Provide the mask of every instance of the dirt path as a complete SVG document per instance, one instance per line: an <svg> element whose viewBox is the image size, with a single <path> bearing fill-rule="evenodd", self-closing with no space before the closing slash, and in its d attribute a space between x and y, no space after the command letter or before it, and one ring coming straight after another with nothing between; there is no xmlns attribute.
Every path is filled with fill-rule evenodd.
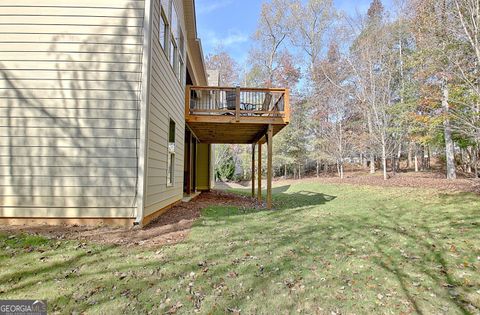
<svg viewBox="0 0 480 315"><path fill-rule="evenodd" d="M129 246L139 245L146 246L155 246L167 244L174 244L183 240L188 234L195 220L200 216L202 209L214 205L233 205L239 207L251 208L257 206L256 202L250 198L217 191L203 193L196 199L192 202L187 203L183 203L171 209L163 215L143 229L123 228L118 228L106 226L95 227L79 226L50 226L46 225L28 226L24 225L20 226L0 226L0 232L11 233L15 234L20 233L25 233L42 235L49 238L75 240Z"/></svg>

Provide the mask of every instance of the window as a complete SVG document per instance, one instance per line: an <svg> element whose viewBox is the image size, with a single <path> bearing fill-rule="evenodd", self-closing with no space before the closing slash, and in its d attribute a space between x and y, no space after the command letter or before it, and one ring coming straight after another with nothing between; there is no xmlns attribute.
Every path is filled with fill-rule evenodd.
<svg viewBox="0 0 480 315"><path fill-rule="evenodd" d="M171 119L170 120L169 126L168 145L167 167L167 186L173 186L174 184L175 170L175 130L176 126L175 122Z"/></svg>
<svg viewBox="0 0 480 315"><path fill-rule="evenodd" d="M178 70L180 82L182 86L186 84L185 71L185 45L183 33L180 29L179 34L180 32L179 43L179 70Z"/></svg>
<svg viewBox="0 0 480 315"><path fill-rule="evenodd" d="M182 86L184 86L186 81L185 66L185 38L180 25L178 15L176 9L172 0L160 0L160 11L159 34L159 39L161 46L163 49L177 78Z"/></svg>
<svg viewBox="0 0 480 315"><path fill-rule="evenodd" d="M164 50L168 49L168 33L169 35L168 28L168 21L165 13L162 8L161 12L159 30L160 28L159 40L161 45Z"/></svg>
<svg viewBox="0 0 480 315"><path fill-rule="evenodd" d="M174 40L173 36L171 37L170 46L170 63L175 73L177 74L176 68L177 60L177 55L178 53L176 44Z"/></svg>
<svg viewBox="0 0 480 315"><path fill-rule="evenodd" d="M175 41L177 41L179 37L179 33L180 27L179 25L177 12L175 7L172 2L172 6L171 24L171 29L172 35Z"/></svg>
<svg viewBox="0 0 480 315"><path fill-rule="evenodd" d="M171 31L171 43L170 50L171 48L170 55L170 62L173 69L176 75L178 76L178 71L177 69L178 57L177 58L178 53L177 46L179 27L178 18L175 7L173 6L172 6Z"/></svg>
<svg viewBox="0 0 480 315"><path fill-rule="evenodd" d="M169 33L169 24L171 8L171 0L160 0L160 11L159 34L159 41L167 56L168 58L168 51L169 45L168 47Z"/></svg>

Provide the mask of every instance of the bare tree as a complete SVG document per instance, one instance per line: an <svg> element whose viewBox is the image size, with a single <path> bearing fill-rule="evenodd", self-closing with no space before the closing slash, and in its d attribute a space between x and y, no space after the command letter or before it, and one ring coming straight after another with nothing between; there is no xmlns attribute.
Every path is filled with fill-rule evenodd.
<svg viewBox="0 0 480 315"><path fill-rule="evenodd" d="M352 45L349 63L354 74L355 94L364 113L371 143L370 147L379 146L382 159L383 178L388 180L387 167L387 159L393 152L395 144L391 131L394 120L390 110L393 103L392 99L394 86L395 57L392 52L393 40L389 25L385 22L384 8L380 1L374 0L370 7L360 33ZM374 165L373 151L371 157L372 172Z"/></svg>
<svg viewBox="0 0 480 315"><path fill-rule="evenodd" d="M299 47L305 56L306 64L310 73L310 81L316 82L314 68L317 63L322 51L325 47L327 32L332 30L332 26L336 18L336 13L334 9L332 0L310 0L305 3L299 0L294 0L291 4L291 12L289 24L290 34L290 39L294 46Z"/></svg>
<svg viewBox="0 0 480 315"><path fill-rule="evenodd" d="M450 96L450 81L452 77L452 71L451 56L456 52L452 47L452 43L449 39L449 29L453 22L451 13L453 6L451 0L412 0L411 4L413 8L416 27L416 45L423 64L422 75L424 84L436 86L440 91L441 116L443 119L443 133L445 141L445 152L447 169L446 174L448 179L456 179L455 153L455 147L452 136Z"/></svg>
<svg viewBox="0 0 480 315"><path fill-rule="evenodd" d="M319 84L316 86L315 95L321 105L317 114L317 137L321 138L320 145L320 149L325 152L328 157L336 163L340 178L344 179L344 164L347 157L352 153L353 141L354 140L352 126L349 121L355 116L353 103L355 101L350 97L350 93L339 93L336 87L341 86L344 91L350 90L352 87L349 81L349 69L347 64L340 52L336 42L332 41L329 46L328 52L326 58L318 63L318 68L315 75Z"/></svg>
<svg viewBox="0 0 480 315"><path fill-rule="evenodd" d="M453 130L472 140L474 144L467 152L471 151L470 158L471 162L475 171L475 176L479 178L479 157L480 135L480 28L480 1L476 0L453 0L454 5L453 16L453 22L450 28L450 34L454 40L465 43L468 48L457 54L457 59L453 61L456 63L458 76L464 83L467 90L466 95L462 100L456 100L459 104L459 108L452 110L452 114L458 123L453 126Z"/></svg>
<svg viewBox="0 0 480 315"><path fill-rule="evenodd" d="M250 61L259 68L259 74L264 74L265 78L265 83L268 87L272 87L275 77L275 73L280 66L280 61L282 53L282 49L286 41L289 32L287 25L289 11L285 9L289 7L287 0L272 0L269 2L263 3L259 21L254 37L258 46L251 50L250 55ZM287 53L283 50L283 54Z"/></svg>

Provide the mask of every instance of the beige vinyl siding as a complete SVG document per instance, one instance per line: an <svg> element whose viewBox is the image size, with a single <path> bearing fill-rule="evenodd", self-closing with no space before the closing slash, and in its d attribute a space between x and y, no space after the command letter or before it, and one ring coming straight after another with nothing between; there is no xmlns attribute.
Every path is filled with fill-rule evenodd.
<svg viewBox="0 0 480 315"><path fill-rule="evenodd" d="M160 1L153 1L153 20L151 78L150 82L151 86L148 139L146 196L145 211L146 216L171 204L181 199L183 195L184 132L185 128L184 103L184 86L180 84L159 42ZM167 170L168 136L169 123L170 119L174 119L176 126L175 169L174 187L167 187ZM182 29L184 29L183 10L183 1L175 0L175 4Z"/></svg>
<svg viewBox="0 0 480 315"><path fill-rule="evenodd" d="M0 217L134 217L136 212L138 124L142 69L144 0L1 0L0 5Z"/></svg>

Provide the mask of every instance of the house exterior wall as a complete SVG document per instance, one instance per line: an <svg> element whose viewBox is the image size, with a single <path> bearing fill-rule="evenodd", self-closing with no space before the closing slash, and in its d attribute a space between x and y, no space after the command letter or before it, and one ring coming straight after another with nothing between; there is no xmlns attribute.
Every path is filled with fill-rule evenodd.
<svg viewBox="0 0 480 315"><path fill-rule="evenodd" d="M160 43L160 21L161 3L168 3L169 1L152 1L153 19L151 46L151 59L150 90L147 157L146 176L146 194L144 216L149 215L168 206L173 203L182 199L183 195L184 145L185 119L185 81L181 82L179 78L174 72L170 63L169 54L165 52ZM168 136L170 119L174 121L176 126L175 139L174 183L171 187L167 185ZM186 39L183 0L174 0L173 4L178 15L178 22ZM185 66L181 71L185 72ZM184 74L180 78L186 78Z"/></svg>
<svg viewBox="0 0 480 315"><path fill-rule="evenodd" d="M144 0L1 0L0 8L0 217L134 217L136 210L138 127L138 111L142 86L142 69ZM151 123L159 128L151 130L151 167L152 183L148 199L151 206L156 207L160 194L163 199L178 195L178 189L166 191L155 187L154 175L162 173L164 137L166 133L164 121L167 114L176 118L179 140L183 129L180 109L161 109L155 102L152 108ZM180 103L181 89L169 87L172 78L167 75L160 75L167 63L157 56L155 62L153 80L168 87L163 90L154 89L151 96L160 102ZM177 164L183 163L179 152Z"/></svg>

